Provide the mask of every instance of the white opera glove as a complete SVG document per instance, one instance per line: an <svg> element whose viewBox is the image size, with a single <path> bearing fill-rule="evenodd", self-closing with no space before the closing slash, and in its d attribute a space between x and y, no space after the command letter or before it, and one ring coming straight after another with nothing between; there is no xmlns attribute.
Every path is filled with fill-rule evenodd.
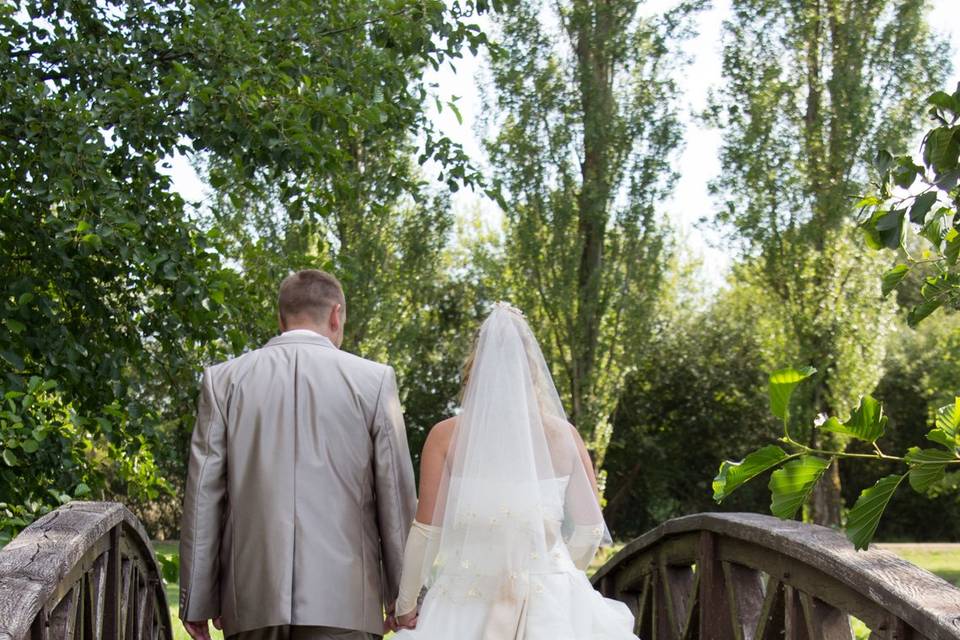
<svg viewBox="0 0 960 640"><path fill-rule="evenodd" d="M416 608L421 589L424 583L427 571L432 565L437 553L440 537L441 527L423 524L414 520L411 526L404 551L402 570L398 596L396 604L395 614L399 617L413 612Z"/></svg>
<svg viewBox="0 0 960 640"><path fill-rule="evenodd" d="M602 525L576 525L566 544L572 560L577 568L584 571L588 568L602 540L604 530Z"/></svg>

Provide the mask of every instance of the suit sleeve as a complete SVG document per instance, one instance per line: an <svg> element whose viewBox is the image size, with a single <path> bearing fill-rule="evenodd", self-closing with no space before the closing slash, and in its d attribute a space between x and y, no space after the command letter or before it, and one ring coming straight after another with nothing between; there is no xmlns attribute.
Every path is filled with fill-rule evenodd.
<svg viewBox="0 0 960 640"><path fill-rule="evenodd" d="M384 585L384 599L391 604L398 594L403 560L404 546L416 509L416 494L413 468L393 369L388 367L382 379L373 426L373 444L375 487Z"/></svg>
<svg viewBox="0 0 960 640"><path fill-rule="evenodd" d="M206 370L203 375L197 413L197 420L191 440L190 455L181 530L180 555L180 619L188 621L200 621L215 618L221 614L220 599L220 571L219 560L223 518L226 510L226 431L223 415L214 396L210 371Z"/></svg>

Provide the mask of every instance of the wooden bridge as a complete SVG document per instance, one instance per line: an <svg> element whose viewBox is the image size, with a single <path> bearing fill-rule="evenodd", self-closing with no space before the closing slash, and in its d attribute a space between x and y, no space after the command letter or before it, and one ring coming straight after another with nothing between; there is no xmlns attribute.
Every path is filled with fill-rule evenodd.
<svg viewBox="0 0 960 640"><path fill-rule="evenodd" d="M593 576L594 584L606 595L626 602L637 617L637 634L644 640L854 640L851 618L862 621L871 639L910 640L960 640L960 589L886 551L855 552L849 542L834 530L761 515L741 514L700 514L671 520L628 544ZM0 552L0 640L172 640L172 628L160 571L142 526L128 510L116 503L73 502L37 520Z"/></svg>

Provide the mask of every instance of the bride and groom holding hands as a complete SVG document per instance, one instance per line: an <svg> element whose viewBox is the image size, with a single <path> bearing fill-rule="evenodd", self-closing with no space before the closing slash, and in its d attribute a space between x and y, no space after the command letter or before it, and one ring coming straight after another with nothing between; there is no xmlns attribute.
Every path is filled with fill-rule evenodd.
<svg viewBox="0 0 960 640"><path fill-rule="evenodd" d="M194 640L209 639L209 621L236 640L361 640L395 630L397 640L635 640L632 616L625 604L604 598L591 587L584 571L601 543L610 542L598 500L592 463L576 430L568 423L542 353L521 311L499 302L481 326L467 364L459 413L432 428L421 453L419 500L393 369L340 350L347 306L339 281L323 271L305 270L288 276L280 286L278 302L280 333L261 348L204 370L191 448L180 546L180 616Z"/></svg>

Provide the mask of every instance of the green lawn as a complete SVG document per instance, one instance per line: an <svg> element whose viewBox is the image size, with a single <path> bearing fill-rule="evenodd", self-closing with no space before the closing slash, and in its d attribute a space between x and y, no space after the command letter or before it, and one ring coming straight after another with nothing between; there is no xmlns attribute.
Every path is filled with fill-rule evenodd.
<svg viewBox="0 0 960 640"><path fill-rule="evenodd" d="M899 555L905 559L938 575L960 587L960 548L951 546L932 544L898 544L896 545L877 545ZM168 583L166 587L173 623L175 640L190 640L178 618L178 584ZM158 552L166 554L177 554L177 542L158 542L154 544ZM594 570L608 560L623 545L619 544L596 559L591 569ZM213 639L222 638L222 634L214 630Z"/></svg>

